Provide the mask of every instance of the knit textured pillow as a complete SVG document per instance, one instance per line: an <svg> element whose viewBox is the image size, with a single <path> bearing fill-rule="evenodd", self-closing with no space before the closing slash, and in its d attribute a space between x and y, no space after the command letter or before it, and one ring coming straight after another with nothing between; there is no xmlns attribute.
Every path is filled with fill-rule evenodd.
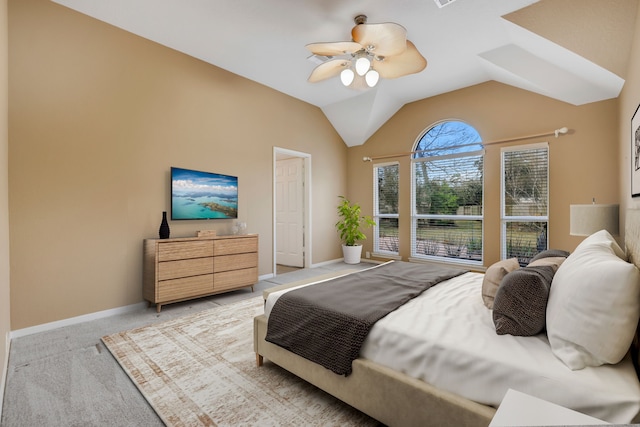
<svg viewBox="0 0 640 427"><path fill-rule="evenodd" d="M508 334L516 336L530 336L538 334L545 329L546 319L546 311L551 285L555 271L552 266L528 266L514 271L505 276L497 291L494 301L493 310L493 319L497 334L501 335Z"/></svg>

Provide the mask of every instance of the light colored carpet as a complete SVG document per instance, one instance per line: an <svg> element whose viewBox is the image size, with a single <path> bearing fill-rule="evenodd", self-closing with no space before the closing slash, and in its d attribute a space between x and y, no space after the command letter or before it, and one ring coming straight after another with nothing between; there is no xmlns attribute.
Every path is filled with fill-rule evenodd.
<svg viewBox="0 0 640 427"><path fill-rule="evenodd" d="M253 317L263 312L263 298L257 297L192 314L181 318L102 337L103 342L167 426L230 426L249 425L272 426L312 426L379 425L376 421L271 363L257 368L253 348Z"/></svg>

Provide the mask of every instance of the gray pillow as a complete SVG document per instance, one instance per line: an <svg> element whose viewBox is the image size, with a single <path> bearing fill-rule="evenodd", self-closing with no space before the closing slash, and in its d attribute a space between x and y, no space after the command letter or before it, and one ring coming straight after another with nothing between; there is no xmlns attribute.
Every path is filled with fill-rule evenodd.
<svg viewBox="0 0 640 427"><path fill-rule="evenodd" d="M546 309L552 280L555 272L552 266L532 266L519 269L511 272L504 277L496 293L493 306L493 319L497 334L501 335L508 334L516 336L530 336L538 334L545 329L546 321Z"/></svg>
<svg viewBox="0 0 640 427"><path fill-rule="evenodd" d="M550 250L545 250L540 252L533 257L530 261L531 262L544 258L551 257L567 257L571 254L570 253L564 250L556 249L548 249Z"/></svg>
<svg viewBox="0 0 640 427"><path fill-rule="evenodd" d="M528 267L541 266L549 266L553 268L554 272L556 272L560 266L567 258L565 257L547 257L532 261L528 264Z"/></svg>

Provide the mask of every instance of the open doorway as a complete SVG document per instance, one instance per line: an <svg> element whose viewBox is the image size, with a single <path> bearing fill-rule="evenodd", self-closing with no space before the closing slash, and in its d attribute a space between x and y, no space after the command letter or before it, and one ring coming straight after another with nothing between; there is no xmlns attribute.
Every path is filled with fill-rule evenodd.
<svg viewBox="0 0 640 427"><path fill-rule="evenodd" d="M305 153L274 147L274 225L273 229L274 259L273 271L275 275L301 268L309 267L311 258L310 246L310 196L311 156Z"/></svg>

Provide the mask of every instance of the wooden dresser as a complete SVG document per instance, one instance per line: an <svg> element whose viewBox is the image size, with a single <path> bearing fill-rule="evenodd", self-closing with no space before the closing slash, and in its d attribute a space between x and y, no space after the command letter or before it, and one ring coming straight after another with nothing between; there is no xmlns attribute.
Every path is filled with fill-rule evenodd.
<svg viewBox="0 0 640 427"><path fill-rule="evenodd" d="M252 287L258 280L258 234L243 235L160 239L145 239L144 244L143 298L155 305L158 312L164 304L220 293L244 287Z"/></svg>

